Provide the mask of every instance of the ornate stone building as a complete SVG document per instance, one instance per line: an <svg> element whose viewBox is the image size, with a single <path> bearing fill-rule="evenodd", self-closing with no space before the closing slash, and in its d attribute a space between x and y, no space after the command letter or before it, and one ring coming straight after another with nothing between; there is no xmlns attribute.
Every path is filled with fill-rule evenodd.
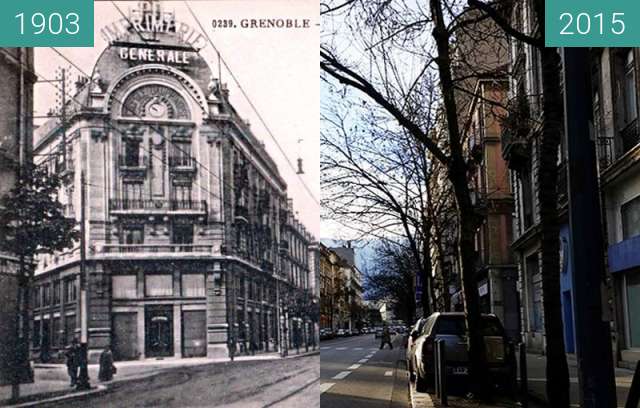
<svg viewBox="0 0 640 408"><path fill-rule="evenodd" d="M141 2L128 18L110 25L102 33L111 42L96 62L91 79L79 80L77 92L67 106L67 122L52 119L38 129L34 147L43 164L62 174L66 181L59 197L70 215L81 221L82 190L85 189L86 268L88 279L88 318L90 358L110 343L117 360L167 356L227 356L229 340L234 341L240 353L283 351L313 340L311 281L308 246L314 239L295 216L286 185L270 155L229 101L229 90L219 82L198 50L206 44L201 35L175 20L175 14L161 10L158 3ZM67 252L40 258L33 304L35 308L33 350L37 355L54 355L80 330L78 298L80 246Z"/></svg>

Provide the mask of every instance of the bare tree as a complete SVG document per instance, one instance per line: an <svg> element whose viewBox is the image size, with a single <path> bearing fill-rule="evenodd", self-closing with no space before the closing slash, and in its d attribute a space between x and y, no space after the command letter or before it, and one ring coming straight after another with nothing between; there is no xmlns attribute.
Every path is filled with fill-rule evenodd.
<svg viewBox="0 0 640 408"><path fill-rule="evenodd" d="M514 7L523 7L523 3L518 4L513 0L500 0L493 2L486 2L479 0L468 0L470 6L480 11L486 16L491 18L514 41L531 47L539 52L542 69L542 118L538 158L539 168L536 174L539 191L541 238L542 278L544 321L546 348L546 372L547 376L546 387L548 401L552 407L568 407L570 403L569 385L569 373L565 349L562 319L560 282L558 192L558 172L557 159L561 136L564 131L562 121L563 105L560 76L561 59L556 48L544 47L544 0L532 0L530 4L537 29L533 32L526 32L518 21L514 21L510 18ZM525 95L519 92L518 98L524 99ZM520 115L515 120L523 120Z"/></svg>
<svg viewBox="0 0 640 408"><path fill-rule="evenodd" d="M482 396L488 392L485 358L484 341L481 334L479 298L475 270L477 256L474 246L474 235L482 220L472 204L468 180L470 166L459 124L465 119L461 95L470 90L464 87L466 80L483 75L481 60L473 57L473 47L465 54L456 52L456 34L481 26L477 31L483 34L474 37L478 43L495 39L495 30L483 31L486 18L469 13L454 1L430 0L426 8L420 3L378 1L355 1L338 9L329 5L325 11L323 41L321 48L321 67L326 81L336 81L350 89L355 89L374 102L382 121L388 128L399 127L427 150L432 158L442 166L451 185L457 209L458 227L458 251L469 340L470 373L477 393ZM446 131L446 144L441 144L434 136L430 126L433 114L425 113L431 106L425 103L423 91L437 85L443 118L441 123ZM470 69L460 69L454 73L454 68L465 65ZM345 41L343 35L347 36L352 41Z"/></svg>
<svg viewBox="0 0 640 408"><path fill-rule="evenodd" d="M395 131L377 126L377 117L366 109L361 109L362 103L335 102L349 104L350 108L336 109L335 104L324 108L322 114L323 130L321 134L322 153L323 203L324 217L337 221L362 235L404 246L415 259L416 271L424 285L423 296L421 300L422 314L427 315L433 311L437 302L432 283L433 278L431 245L439 239L432 233L439 230L439 224L450 219L450 196L438 193L434 196L429 190L434 168L428 159L425 149L402 129ZM442 260L438 256L434 262Z"/></svg>

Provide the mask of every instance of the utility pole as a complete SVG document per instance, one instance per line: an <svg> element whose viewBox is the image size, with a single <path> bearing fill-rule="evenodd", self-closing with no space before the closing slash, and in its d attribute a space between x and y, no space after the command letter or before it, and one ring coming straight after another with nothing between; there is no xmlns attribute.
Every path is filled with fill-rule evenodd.
<svg viewBox="0 0 640 408"><path fill-rule="evenodd" d="M563 48L565 100L565 127L568 149L569 211L572 254L574 265L573 282L575 334L580 390L580 406L586 408L617 407L609 321L603 317L602 297L605 275L603 241L594 138L592 120L590 61L590 52L588 48L568 48Z"/></svg>
<svg viewBox="0 0 640 408"><path fill-rule="evenodd" d="M66 89L67 85L66 78L66 69L62 67L61 72L61 85L62 83L61 96L62 99L61 104L61 115L62 137L62 152L63 162L66 167L67 163L67 157L66 128Z"/></svg>
<svg viewBox="0 0 640 408"><path fill-rule="evenodd" d="M84 169L81 173L81 202L80 241L80 319L81 333L80 343L81 351L79 368L80 368L78 380L77 389L82 390L86 390L91 388L89 380L88 369L88 314L89 310L88 303L88 281L86 265L86 232L85 228L86 218L86 183Z"/></svg>

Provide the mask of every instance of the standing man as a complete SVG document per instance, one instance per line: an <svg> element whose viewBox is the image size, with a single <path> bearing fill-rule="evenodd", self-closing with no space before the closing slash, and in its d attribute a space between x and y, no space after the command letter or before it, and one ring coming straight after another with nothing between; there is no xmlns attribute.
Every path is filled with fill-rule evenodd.
<svg viewBox="0 0 640 408"><path fill-rule="evenodd" d="M65 353L66 363L70 380L70 387L76 386L78 374L79 356L80 350L79 344L77 338L73 338L71 344L66 348Z"/></svg>
<svg viewBox="0 0 640 408"><path fill-rule="evenodd" d="M392 351L393 347L391 341L391 336L390 331L387 325L385 324L383 328L380 349L383 349L385 344L388 344Z"/></svg>

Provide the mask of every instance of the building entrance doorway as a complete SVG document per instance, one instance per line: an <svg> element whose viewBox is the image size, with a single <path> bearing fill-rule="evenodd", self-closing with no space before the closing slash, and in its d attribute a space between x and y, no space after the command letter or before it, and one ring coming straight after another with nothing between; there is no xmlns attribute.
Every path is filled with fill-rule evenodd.
<svg viewBox="0 0 640 408"><path fill-rule="evenodd" d="M147 307L145 311L145 355L148 357L166 357L174 355L173 332L173 310L172 306L156 306L152 307Z"/></svg>

